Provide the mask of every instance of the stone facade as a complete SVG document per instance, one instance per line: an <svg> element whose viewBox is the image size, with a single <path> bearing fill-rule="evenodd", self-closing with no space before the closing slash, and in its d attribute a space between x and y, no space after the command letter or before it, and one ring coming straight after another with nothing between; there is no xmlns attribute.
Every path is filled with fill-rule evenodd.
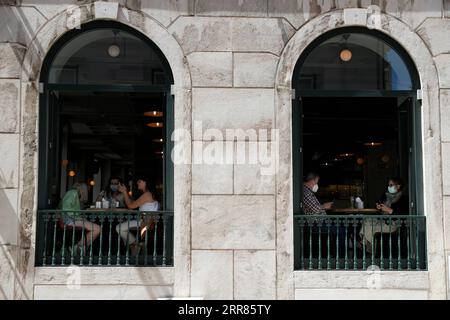
<svg viewBox="0 0 450 320"><path fill-rule="evenodd" d="M109 299L164 298L169 296L214 299L283 299L338 298L447 299L450 294L448 280L450 248L450 112L450 1L375 0L351 1L246 0L240 1L202 0L126 1L25 0L0 2L0 152L2 156L0 174L0 299L52 299L58 297L69 299L86 298L87 293ZM174 268L115 268L113 273L104 268L82 269L34 267L36 229L38 146L39 74L43 60L57 39L70 29L74 19L80 23L101 19L113 19L132 27L152 40L166 56L174 76L175 127L193 132L192 141L185 141L181 148L189 164L175 164L175 211ZM368 286L374 274L343 272L293 272L292 161L291 117L293 69L300 55L311 42L325 32L345 26L355 25L379 30L397 41L411 55L420 76L423 94L422 109L425 213L427 217L428 272L395 272L378 274L380 286L374 289ZM240 140L251 140L253 145L274 147L270 136L226 137L227 129L258 130L279 129L279 154L277 174L270 176L261 174L265 164L242 165L237 155L227 164L195 164L196 151L212 148L207 129L215 129L215 140L229 142L233 150L237 150ZM82 281L73 291L70 282L72 272L80 272ZM200 120L203 128L195 128Z"/></svg>

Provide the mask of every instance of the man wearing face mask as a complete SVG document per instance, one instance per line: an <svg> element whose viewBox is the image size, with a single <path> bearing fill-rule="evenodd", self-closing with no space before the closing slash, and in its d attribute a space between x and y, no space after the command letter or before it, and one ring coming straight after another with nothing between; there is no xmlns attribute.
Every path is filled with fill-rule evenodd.
<svg viewBox="0 0 450 320"><path fill-rule="evenodd" d="M315 194L319 188L318 183L320 178L318 174L313 172L309 172L304 179L303 194L303 201L302 199L303 209L304 213L308 215L326 215L326 210L330 210L333 204L332 202L321 204L320 203Z"/></svg>
<svg viewBox="0 0 450 320"><path fill-rule="evenodd" d="M303 195L302 205L304 214L307 215L326 215L326 210L332 209L333 202L321 204L315 195L319 188L318 184L320 178L318 174L310 171L304 178ZM307 218L308 225L313 225L311 231L316 234L321 234L325 236L330 235L331 239L331 255L336 256L336 247L335 240L338 233L339 252L338 253L340 257L345 257L345 228L340 226L324 224L325 220L320 218ZM327 247L322 245L322 254L326 254L324 251Z"/></svg>

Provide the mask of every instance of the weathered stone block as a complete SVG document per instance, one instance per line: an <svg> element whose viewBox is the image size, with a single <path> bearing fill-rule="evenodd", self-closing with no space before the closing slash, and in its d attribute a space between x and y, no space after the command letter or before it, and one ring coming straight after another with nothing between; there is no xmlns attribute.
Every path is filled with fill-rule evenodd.
<svg viewBox="0 0 450 320"><path fill-rule="evenodd" d="M225 1L221 0L198 0L196 5L195 12L196 15L226 16L235 16L258 17L262 17L267 16L267 0L229 0Z"/></svg>
<svg viewBox="0 0 450 320"><path fill-rule="evenodd" d="M233 64L232 59L232 52L196 52L188 55L188 62L189 62L193 86L208 87L231 87L233 82L232 75Z"/></svg>
<svg viewBox="0 0 450 320"><path fill-rule="evenodd" d="M449 18L450 16L450 0L444 0L444 14L446 18Z"/></svg>
<svg viewBox="0 0 450 320"><path fill-rule="evenodd" d="M355 25L362 26L366 26L367 24L367 10L356 8L349 8L343 10L344 23L351 26Z"/></svg>
<svg viewBox="0 0 450 320"><path fill-rule="evenodd" d="M294 275L295 289L368 289L389 290L394 289L427 290L430 288L429 277L429 271L418 272L398 271L394 272L377 270L371 271L369 267L367 271L355 271L350 273L344 270L336 271L331 273L319 271L295 271Z"/></svg>
<svg viewBox="0 0 450 320"><path fill-rule="evenodd" d="M21 67L26 49L26 48L18 44L12 43L0 43L0 78L19 78L21 71Z"/></svg>
<svg viewBox="0 0 450 320"><path fill-rule="evenodd" d="M278 161L279 150L277 150L277 144L268 142L236 142L236 158L234 166L234 194L275 194L275 184L276 168Z"/></svg>
<svg viewBox="0 0 450 320"><path fill-rule="evenodd" d="M322 14L335 10L350 8L361 8L366 9L370 6L376 5L381 12L389 14L399 18L415 30L427 17L440 17L442 14L442 1L438 0L424 1L400 0L364 0L360 1L354 0L321 0L309 1L287 0L269 0L269 16L276 17L284 17L297 29L308 21Z"/></svg>
<svg viewBox="0 0 450 320"><path fill-rule="evenodd" d="M0 245L16 245L19 225L17 210L18 193L18 189L0 189L0 221L3 221L0 225Z"/></svg>
<svg viewBox="0 0 450 320"><path fill-rule="evenodd" d="M308 1L286 0L268 0L268 10L269 16L274 17L284 17L297 29L307 21L322 13L325 9L320 6L316 1ZM322 1L323 3L328 1Z"/></svg>
<svg viewBox="0 0 450 320"><path fill-rule="evenodd" d="M134 285L157 286L165 286L174 284L174 268L170 267L160 267L144 268L136 267L118 268L114 266L110 267L106 266L96 267L92 266L88 268L58 267L41 267L35 269L34 278L34 284L43 286L50 285L65 285L74 281L76 276L76 282L81 285L88 285L92 284L99 285Z"/></svg>
<svg viewBox="0 0 450 320"><path fill-rule="evenodd" d="M34 299L39 300L123 300L145 300L172 297L172 286L163 286L125 285L83 285L76 289L75 286L47 285L44 286L40 285L34 287Z"/></svg>
<svg viewBox="0 0 450 320"><path fill-rule="evenodd" d="M439 81L441 89L442 88L450 88L450 54L443 54L434 58L437 68L439 76Z"/></svg>
<svg viewBox="0 0 450 320"><path fill-rule="evenodd" d="M19 87L20 83L19 80L12 80L0 79L0 93L1 91L0 100L0 132L17 132L18 127L19 109L20 104L19 93Z"/></svg>
<svg viewBox="0 0 450 320"><path fill-rule="evenodd" d="M240 300L250 299L273 300L276 298L276 256L275 251L268 251L236 251L234 254L234 298Z"/></svg>
<svg viewBox="0 0 450 320"><path fill-rule="evenodd" d="M273 196L193 196L192 203L192 247L195 249L274 249L275 245L275 201Z"/></svg>
<svg viewBox="0 0 450 320"><path fill-rule="evenodd" d="M17 256L16 255L17 250L15 246L8 246L0 244L0 281L1 285L0 296L0 300L14 300L14 288L15 272L17 272L15 269Z"/></svg>
<svg viewBox="0 0 450 320"><path fill-rule="evenodd" d="M192 171L192 194L233 194L233 164L226 164L226 147L223 142L207 142L195 141L193 150L194 152L194 157L198 158L193 160ZM222 155L215 158L216 155L208 153L210 149L213 154L218 150ZM231 153L233 150L231 147Z"/></svg>
<svg viewBox="0 0 450 320"><path fill-rule="evenodd" d="M441 117L441 139L446 142L450 142L450 90L446 89L442 89L444 90L440 90L440 105L441 113L440 111Z"/></svg>
<svg viewBox="0 0 450 320"><path fill-rule="evenodd" d="M34 7L0 6L0 42L13 42L28 45L33 38L36 32L46 21L45 17L37 11Z"/></svg>
<svg viewBox="0 0 450 320"><path fill-rule="evenodd" d="M398 12L398 16L402 21L411 26L412 29L416 29L423 23L425 19L434 17L438 18L442 17L443 7L443 2L440 0L418 1L408 0L396 0L397 4Z"/></svg>
<svg viewBox="0 0 450 320"><path fill-rule="evenodd" d="M426 42L432 53L434 57L435 56L445 53L450 53L450 19L430 18L425 21L417 31L424 41Z"/></svg>
<svg viewBox="0 0 450 320"><path fill-rule="evenodd" d="M198 134L203 136L205 131L209 129L214 130L217 134L215 140L223 140L227 138L227 129L234 130L228 136L235 133L239 130L245 132L249 130L250 135L242 137L231 137L230 140L241 139L259 140L268 138L258 134L258 130L262 129L268 132L267 136L270 136L270 130L273 124L274 110L274 89L224 89L193 88L193 121L199 122L194 124L194 139L199 140ZM200 127L197 131L196 127Z"/></svg>
<svg viewBox="0 0 450 320"><path fill-rule="evenodd" d="M153 0L142 0L138 1L134 0L127 0L126 4L130 9L137 10L141 10L162 24L167 27L179 17L182 16L194 15L194 8L195 0L161 0L157 1Z"/></svg>
<svg viewBox="0 0 450 320"><path fill-rule="evenodd" d="M193 250L192 253L191 289L191 297L200 297L206 299L215 299L224 300L233 299L233 251L219 251Z"/></svg>
<svg viewBox="0 0 450 320"><path fill-rule="evenodd" d="M250 18L230 18L208 17L180 17L168 30L178 39L186 54L196 51L236 51L259 52L270 52L277 55L280 54L284 46L293 34L295 30L285 21L278 19Z"/></svg>
<svg viewBox="0 0 450 320"><path fill-rule="evenodd" d="M232 20L228 18L202 17L181 17L170 26L169 30L179 42L186 54L196 51L231 51L231 24Z"/></svg>
<svg viewBox="0 0 450 320"><path fill-rule="evenodd" d="M279 56L285 45L296 31L290 25L283 20L277 19L265 19L261 18L247 19L234 18L232 24L232 50L235 51L258 52L269 52Z"/></svg>
<svg viewBox="0 0 450 320"><path fill-rule="evenodd" d="M117 19L118 13L118 3L102 1L95 1L94 3L94 7L95 17L98 19L113 19L113 20Z"/></svg>
<svg viewBox="0 0 450 320"><path fill-rule="evenodd" d="M272 54L258 53L234 53L234 68L233 72L234 78L234 87L266 87L273 88L277 69L278 57Z"/></svg>
<svg viewBox="0 0 450 320"><path fill-rule="evenodd" d="M444 234L445 240L444 238L445 244L445 248L446 250L450 250L450 197L446 196L445 198L444 196L444 207L443 205L444 213Z"/></svg>
<svg viewBox="0 0 450 320"><path fill-rule="evenodd" d="M442 143L442 162L443 192L444 195L450 195L450 143Z"/></svg>
<svg viewBox="0 0 450 320"><path fill-rule="evenodd" d="M50 20L57 15L68 9L77 7L95 2L95 0L48 0L44 1L34 0L20 0L22 6L35 6L39 11L42 14L49 20ZM112 1L110 0L107 2L121 2L120 0L116 0Z"/></svg>
<svg viewBox="0 0 450 320"><path fill-rule="evenodd" d="M19 146L19 134L0 134L0 153L2 156L2 164L0 170L0 188L18 188L18 165L20 161Z"/></svg>
<svg viewBox="0 0 450 320"><path fill-rule="evenodd" d="M428 299L428 290L381 290L359 289L351 289L353 290L345 289L295 289L295 299L298 300L407 300L424 300Z"/></svg>

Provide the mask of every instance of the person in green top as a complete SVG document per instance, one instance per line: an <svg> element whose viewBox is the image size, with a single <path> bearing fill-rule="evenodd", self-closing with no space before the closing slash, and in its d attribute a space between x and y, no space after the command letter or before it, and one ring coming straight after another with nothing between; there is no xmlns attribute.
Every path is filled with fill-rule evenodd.
<svg viewBox="0 0 450 320"><path fill-rule="evenodd" d="M99 236L100 232L100 226L88 220L84 217L77 216L75 212L66 211L63 215L64 224L71 227L80 227L86 229L88 232L82 238L78 243L76 247L77 252L81 251L81 247L84 245L89 247L95 239ZM63 210L72 210L76 211L81 210L82 206L87 200L87 186L85 183L81 183L77 182L72 186L71 190L68 190L64 196L59 207Z"/></svg>

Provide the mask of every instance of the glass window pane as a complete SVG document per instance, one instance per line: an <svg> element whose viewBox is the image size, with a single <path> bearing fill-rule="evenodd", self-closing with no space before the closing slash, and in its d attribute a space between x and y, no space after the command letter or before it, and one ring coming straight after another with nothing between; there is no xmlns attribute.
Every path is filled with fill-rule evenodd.
<svg viewBox="0 0 450 320"><path fill-rule="evenodd" d="M137 84L142 85L165 84L166 80L164 76L162 61L149 45L135 36L125 31L117 29L98 29L84 32L63 46L58 53L53 61L49 76L49 83L56 84Z"/></svg>
<svg viewBox="0 0 450 320"><path fill-rule="evenodd" d="M360 33L345 33L333 37L323 42L310 53L303 64L300 74L300 90L412 90L413 88L411 76L403 59L395 49L385 42L373 36Z"/></svg>

